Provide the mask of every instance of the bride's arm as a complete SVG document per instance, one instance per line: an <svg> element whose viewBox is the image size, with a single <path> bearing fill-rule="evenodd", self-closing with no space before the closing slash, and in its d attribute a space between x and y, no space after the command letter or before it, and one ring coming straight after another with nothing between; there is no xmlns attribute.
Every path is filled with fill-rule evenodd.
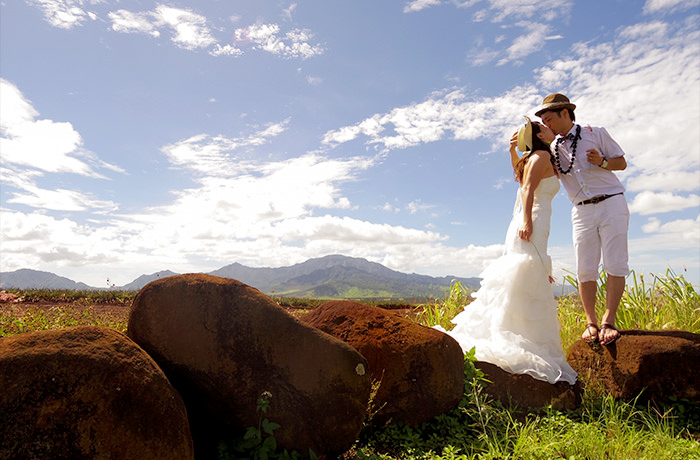
<svg viewBox="0 0 700 460"><path fill-rule="evenodd" d="M547 171L547 168L551 168L548 158L545 157L546 152L540 151L536 151L530 157L525 167L523 181L521 185L522 192L523 222L520 227L519 232L520 238L526 241L530 241L533 229L532 214L532 210L534 202L534 194L537 187Z"/></svg>
<svg viewBox="0 0 700 460"><path fill-rule="evenodd" d="M515 167L517 163L520 159L519 155L517 154L516 147L518 143L518 132L515 132L511 138L510 143L510 151L511 163L514 171L515 171Z"/></svg>

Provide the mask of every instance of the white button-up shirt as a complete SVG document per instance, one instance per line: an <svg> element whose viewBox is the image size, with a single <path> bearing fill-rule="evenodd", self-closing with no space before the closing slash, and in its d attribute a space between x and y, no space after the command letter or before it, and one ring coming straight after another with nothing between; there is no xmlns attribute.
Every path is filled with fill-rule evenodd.
<svg viewBox="0 0 700 460"><path fill-rule="evenodd" d="M574 204L593 197L606 194L614 194L624 192L625 188L615 174L611 171L589 163L587 159L587 151L594 148L604 157L608 159L620 157L626 154L609 134L605 128L599 127L582 126L580 133L581 138L578 140L574 165L569 174L561 175L561 180L568 194L570 201ZM558 145L560 167L565 171L569 169L573 139L566 139ZM576 124L568 134L576 135ZM552 144L552 150L554 153L558 138Z"/></svg>

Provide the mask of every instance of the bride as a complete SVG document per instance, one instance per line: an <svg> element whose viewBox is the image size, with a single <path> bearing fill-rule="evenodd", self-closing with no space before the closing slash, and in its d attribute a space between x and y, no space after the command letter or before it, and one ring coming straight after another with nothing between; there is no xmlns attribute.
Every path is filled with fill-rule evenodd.
<svg viewBox="0 0 700 460"><path fill-rule="evenodd" d="M456 327L446 333L456 339L465 352L474 347L476 359L494 364L511 373L524 374L553 383L562 380L574 385L577 374L565 359L559 334L560 326L557 316L557 303L552 290L551 259L547 253L552 201L560 186L552 160L549 145L540 138L550 129L525 117L527 121L510 140L511 162L519 187L512 221L507 232L504 254L489 265L481 275L481 288L474 294L475 300L452 320ZM515 146L525 154L520 159Z"/></svg>

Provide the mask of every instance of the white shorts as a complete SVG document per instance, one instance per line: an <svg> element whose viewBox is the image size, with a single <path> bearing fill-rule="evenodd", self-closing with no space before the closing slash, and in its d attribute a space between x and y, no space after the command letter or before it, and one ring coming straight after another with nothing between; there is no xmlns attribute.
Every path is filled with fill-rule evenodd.
<svg viewBox="0 0 700 460"><path fill-rule="evenodd" d="M577 277L579 282L597 281L599 277L599 265L602 254L603 268L608 275L625 277L630 273L628 265L628 243L629 211L624 195L617 195L595 204L575 205L572 209L573 240L575 249L577 270Z"/></svg>

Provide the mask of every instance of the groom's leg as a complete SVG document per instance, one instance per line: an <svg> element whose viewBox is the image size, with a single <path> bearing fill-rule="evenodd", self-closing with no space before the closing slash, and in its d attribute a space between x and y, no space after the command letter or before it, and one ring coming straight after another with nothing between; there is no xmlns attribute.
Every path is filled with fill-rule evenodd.
<svg viewBox="0 0 700 460"><path fill-rule="evenodd" d="M597 290L597 281L588 281L586 282L579 282L579 293L583 306L587 323L592 323L597 324L597 319L595 305Z"/></svg>
<svg viewBox="0 0 700 460"><path fill-rule="evenodd" d="M573 206L572 211L572 220L573 240L576 258L577 276L579 284L579 294L584 310L588 324L597 324L596 307L597 281L599 277L598 271L601 254L601 244L596 221L595 208L583 206Z"/></svg>
<svg viewBox="0 0 700 460"><path fill-rule="evenodd" d="M615 276L609 275L607 280L606 310L601 322L613 325L615 325L617 311L623 294L625 289L625 277Z"/></svg>

